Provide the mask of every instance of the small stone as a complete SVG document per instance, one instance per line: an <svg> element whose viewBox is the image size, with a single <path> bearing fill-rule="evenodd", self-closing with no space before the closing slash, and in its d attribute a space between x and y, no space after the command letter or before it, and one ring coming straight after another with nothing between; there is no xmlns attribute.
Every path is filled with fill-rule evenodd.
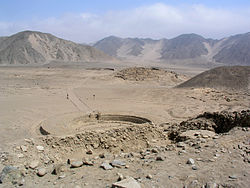
<svg viewBox="0 0 250 188"><path fill-rule="evenodd" d="M41 177L45 175L47 172L45 168L41 168L39 169L38 170L37 175Z"/></svg>
<svg viewBox="0 0 250 188"><path fill-rule="evenodd" d="M145 177L148 179L152 179L154 177L150 174L149 174Z"/></svg>
<svg viewBox="0 0 250 188"><path fill-rule="evenodd" d="M67 175L63 174L59 176L58 179L62 179L66 177L66 176Z"/></svg>
<svg viewBox="0 0 250 188"><path fill-rule="evenodd" d="M36 146L37 150L41 152L44 151L44 147L42 146Z"/></svg>
<svg viewBox="0 0 250 188"><path fill-rule="evenodd" d="M95 143L92 145L94 149L97 149L99 147L99 143Z"/></svg>
<svg viewBox="0 0 250 188"><path fill-rule="evenodd" d="M186 144L183 142L178 142L177 145L177 147L184 148L185 148Z"/></svg>
<svg viewBox="0 0 250 188"><path fill-rule="evenodd" d="M93 152L90 148L86 153L86 154L91 155L93 154Z"/></svg>
<svg viewBox="0 0 250 188"><path fill-rule="evenodd" d="M110 163L105 162L103 163L102 163L100 167L104 169L105 170L110 170L114 168L109 164Z"/></svg>
<svg viewBox="0 0 250 188"><path fill-rule="evenodd" d="M221 155L217 153L213 156L218 157Z"/></svg>
<svg viewBox="0 0 250 188"><path fill-rule="evenodd" d="M200 142L202 143L206 143L206 139L202 138L200 138Z"/></svg>
<svg viewBox="0 0 250 188"><path fill-rule="evenodd" d="M19 158L23 158L25 156L22 154L17 154L18 159Z"/></svg>
<svg viewBox="0 0 250 188"><path fill-rule="evenodd" d="M53 168L52 174L56 175L60 175L61 173L66 171L66 166L65 168L64 164L57 164L54 166L54 170Z"/></svg>
<svg viewBox="0 0 250 188"><path fill-rule="evenodd" d="M195 159L189 158L187 162L187 164L194 165L195 161L193 160Z"/></svg>
<svg viewBox="0 0 250 188"><path fill-rule="evenodd" d="M141 188L140 184L133 178L131 177L127 177L127 178L123 180L112 184L112 188Z"/></svg>
<svg viewBox="0 0 250 188"><path fill-rule="evenodd" d="M216 183L212 182L207 182L205 186L205 188L217 188L218 187Z"/></svg>
<svg viewBox="0 0 250 188"><path fill-rule="evenodd" d="M164 157L159 155L156 157L156 161L164 161Z"/></svg>
<svg viewBox="0 0 250 188"><path fill-rule="evenodd" d="M75 161L71 162L71 168L78 168L82 166L83 164L83 162L81 161Z"/></svg>
<svg viewBox="0 0 250 188"><path fill-rule="evenodd" d="M214 159L210 159L207 161L211 162L215 162L215 160Z"/></svg>
<svg viewBox="0 0 250 188"><path fill-rule="evenodd" d="M220 137L216 135L211 138L215 139L218 139Z"/></svg>
<svg viewBox="0 0 250 188"><path fill-rule="evenodd" d="M36 169L39 165L39 161L32 161L29 166L31 169Z"/></svg>
<svg viewBox="0 0 250 188"><path fill-rule="evenodd" d="M234 179L234 180L238 178L236 177L238 176L233 175L229 176L230 179Z"/></svg>
<svg viewBox="0 0 250 188"><path fill-rule="evenodd" d="M100 153L102 154L99 154L100 159L101 158L105 158L105 154L104 153Z"/></svg>
<svg viewBox="0 0 250 188"><path fill-rule="evenodd" d="M118 181L120 181L124 179L124 177L121 173L117 173L118 177Z"/></svg>
<svg viewBox="0 0 250 188"><path fill-rule="evenodd" d="M23 152L27 152L27 148L28 150L27 146L22 145L21 147L20 145L20 148Z"/></svg>
<svg viewBox="0 0 250 188"><path fill-rule="evenodd" d="M197 166L192 166L192 170L198 170Z"/></svg>
<svg viewBox="0 0 250 188"><path fill-rule="evenodd" d="M82 163L83 161L84 166L85 165L93 166L94 164L95 163L87 158L83 158Z"/></svg>
<svg viewBox="0 0 250 188"><path fill-rule="evenodd" d="M24 141L26 141L28 143L32 143L32 140L30 139L24 139Z"/></svg>
<svg viewBox="0 0 250 188"><path fill-rule="evenodd" d="M154 148L150 151L153 153L159 153L159 151L155 148Z"/></svg>
<svg viewBox="0 0 250 188"><path fill-rule="evenodd" d="M118 168L126 165L126 163L122 161L116 159L112 161L111 164L113 167L118 167Z"/></svg>

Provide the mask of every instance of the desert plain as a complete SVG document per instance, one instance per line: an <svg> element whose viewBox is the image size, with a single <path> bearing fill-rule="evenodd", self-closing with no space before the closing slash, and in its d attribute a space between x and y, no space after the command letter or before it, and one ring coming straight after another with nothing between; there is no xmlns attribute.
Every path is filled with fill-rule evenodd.
<svg viewBox="0 0 250 188"><path fill-rule="evenodd" d="M15 166L12 174L5 174L0 187L88 187L125 187L124 183L128 187L246 187L250 184L249 157L249 146L250 136L248 123L233 127L229 131L219 132L210 128L194 128L197 124L193 127L184 131L182 139L170 139L171 128L207 112L230 113L223 116L230 123L231 113L235 112L249 119L250 95L248 90L232 90L208 88L177 88L176 86L186 81L204 70L185 69L165 67L157 68L128 67L120 65L114 66L108 65L92 66L72 66L14 67L8 66L0 67L0 144L0 171L7 166Z"/></svg>

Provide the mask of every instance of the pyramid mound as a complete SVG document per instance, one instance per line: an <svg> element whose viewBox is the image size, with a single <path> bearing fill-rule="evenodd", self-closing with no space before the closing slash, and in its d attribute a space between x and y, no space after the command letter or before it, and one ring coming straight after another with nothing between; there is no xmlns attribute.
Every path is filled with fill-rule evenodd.
<svg viewBox="0 0 250 188"><path fill-rule="evenodd" d="M250 66L225 66L221 67L218 67L204 72L177 86L177 88L184 88L188 87L199 88L209 88L222 89L243 90L249 90L250 88Z"/></svg>
<svg viewBox="0 0 250 188"><path fill-rule="evenodd" d="M120 78L124 80L133 81L164 81L170 83L175 83L177 84L182 82L187 79L186 78L186 77L182 75L180 75L172 71L169 71L157 68L153 68L137 67L130 67L117 72L115 75L115 77Z"/></svg>

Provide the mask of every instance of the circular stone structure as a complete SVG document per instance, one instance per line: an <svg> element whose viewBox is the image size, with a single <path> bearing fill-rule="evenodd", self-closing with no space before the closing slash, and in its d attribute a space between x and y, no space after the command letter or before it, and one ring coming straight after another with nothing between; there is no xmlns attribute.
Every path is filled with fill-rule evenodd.
<svg viewBox="0 0 250 188"><path fill-rule="evenodd" d="M107 130L120 127L129 126L136 124L153 124L149 119L141 117L129 115L104 114L100 114L100 113L85 115L78 113L72 113L70 114L64 114L56 117L52 117L40 123L39 128L39 134L46 135L54 135L58 136L63 135L68 135L86 131L100 131Z"/></svg>

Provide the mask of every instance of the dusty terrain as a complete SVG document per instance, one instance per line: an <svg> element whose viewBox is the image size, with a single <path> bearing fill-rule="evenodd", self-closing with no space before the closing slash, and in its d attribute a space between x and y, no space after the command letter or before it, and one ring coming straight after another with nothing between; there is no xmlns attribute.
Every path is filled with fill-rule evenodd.
<svg viewBox="0 0 250 188"><path fill-rule="evenodd" d="M119 187L115 182L131 181L130 187L247 187L250 183L249 157L250 139L249 122L249 111L241 112L250 108L250 94L246 91L230 91L205 88L174 88L191 77L169 71L154 69L134 69L118 70L95 68L91 69L81 68L0 67L0 73L0 172L0 187L112 187ZM198 120L192 119L206 112L218 112L220 115L222 111L228 111L225 116L224 122L232 122L234 117L231 113L235 111L240 114L239 127L232 126L230 130L218 133L214 128L212 120ZM183 131L179 131L177 135L183 139L173 139L173 130L183 124L188 128Z"/></svg>

